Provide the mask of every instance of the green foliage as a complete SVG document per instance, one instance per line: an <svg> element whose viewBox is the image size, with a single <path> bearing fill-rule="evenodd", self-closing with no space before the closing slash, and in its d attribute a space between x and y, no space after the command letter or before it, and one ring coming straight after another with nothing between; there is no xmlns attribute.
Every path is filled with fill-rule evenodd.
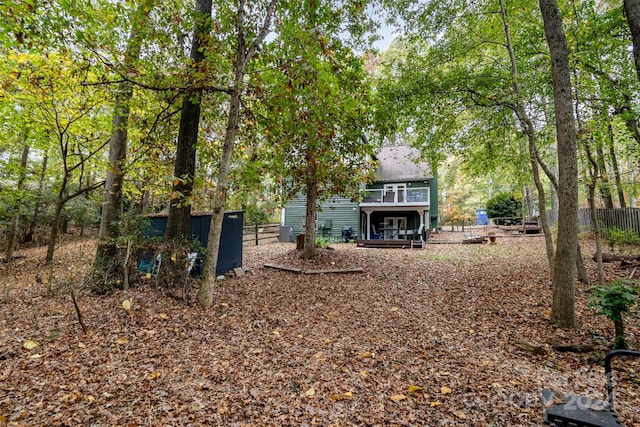
<svg viewBox="0 0 640 427"><path fill-rule="evenodd" d="M616 348L626 348L622 317L622 314L629 312L632 307L636 304L640 291L640 287L636 281L629 279L618 279L605 286L599 286L592 288L590 297L589 306L594 309L596 315L604 316L613 321L616 329L616 335L615 340Z"/></svg>
<svg viewBox="0 0 640 427"><path fill-rule="evenodd" d="M317 248L321 248L323 249L328 247L329 241L330 241L328 237L316 237L315 242L315 247Z"/></svg>
<svg viewBox="0 0 640 427"><path fill-rule="evenodd" d="M636 303L638 295L640 292L640 287L636 281L629 279L618 279L605 286L598 286L591 289L591 294L589 306L595 309L595 314L605 316L612 321L622 313L628 312L631 307Z"/></svg>
<svg viewBox="0 0 640 427"><path fill-rule="evenodd" d="M617 245L620 251L628 250L630 247L640 245L640 237L636 234L634 230L628 229L623 230L614 226L607 230L608 237L608 241L611 248L613 251L614 246Z"/></svg>
<svg viewBox="0 0 640 427"><path fill-rule="evenodd" d="M88 198L82 197L78 197L68 202L65 206L65 213L75 226L83 228L98 225L100 221L100 204L97 202Z"/></svg>
<svg viewBox="0 0 640 427"><path fill-rule="evenodd" d="M519 218L522 213L522 203L514 198L512 193L500 193L488 200L486 207L488 218L503 218L505 217L510 218Z"/></svg>

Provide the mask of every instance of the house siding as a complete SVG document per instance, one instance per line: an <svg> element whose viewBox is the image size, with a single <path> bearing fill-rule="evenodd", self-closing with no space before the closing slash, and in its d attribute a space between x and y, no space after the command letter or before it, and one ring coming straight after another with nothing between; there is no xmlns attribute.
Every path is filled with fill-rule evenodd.
<svg viewBox="0 0 640 427"><path fill-rule="evenodd" d="M355 236L359 229L359 211L358 204L345 197L334 196L322 202L321 209L317 214L318 223L326 223L327 219L331 221L331 229L324 232L325 237L341 237L343 226L352 227ZM285 212L284 225L293 227L294 235L304 234L304 227L306 206L306 199L304 194L299 193L285 204ZM322 230L317 230L316 235L323 236Z"/></svg>

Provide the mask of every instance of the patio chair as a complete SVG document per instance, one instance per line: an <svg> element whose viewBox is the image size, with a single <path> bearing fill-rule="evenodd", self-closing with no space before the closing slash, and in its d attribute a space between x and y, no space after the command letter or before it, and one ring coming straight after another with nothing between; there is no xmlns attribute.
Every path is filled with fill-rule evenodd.
<svg viewBox="0 0 640 427"><path fill-rule="evenodd" d="M377 231L375 226L373 225L371 225L372 230L373 232L370 237L371 237L371 240L380 240L380 235Z"/></svg>
<svg viewBox="0 0 640 427"><path fill-rule="evenodd" d="M383 201L386 202L394 202L395 200L395 192L391 191L387 191L389 192L386 192L383 198Z"/></svg>

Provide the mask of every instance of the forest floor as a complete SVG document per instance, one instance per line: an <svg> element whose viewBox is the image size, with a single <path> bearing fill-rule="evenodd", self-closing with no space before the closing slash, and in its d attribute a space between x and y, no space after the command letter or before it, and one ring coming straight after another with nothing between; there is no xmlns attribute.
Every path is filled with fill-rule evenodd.
<svg viewBox="0 0 640 427"><path fill-rule="evenodd" d="M218 281L213 307L205 310L154 289L150 280L127 290L97 297L83 289L95 252L95 240L66 237L57 250L53 274L48 274L43 262L46 248L19 249L15 262L0 265L0 426L67 425L71 426L304 425L542 426L541 391L543 387L604 399L605 393L602 359L611 345L613 325L603 317L594 317L587 305L587 286L577 284L577 312L581 327L576 331L556 330L550 323L551 289L542 236L499 237L496 245L431 244L424 249L360 249L351 244L335 244L332 250L321 250L313 263L300 260L292 244L278 243L244 247L244 266L250 274ZM640 426L640 360L616 362L615 404L623 425ZM363 267L363 273L300 274L263 267L267 263L309 270ZM639 316L637 310L626 318L630 348L640 348ZM592 241L581 242L592 280L596 280ZM633 271L612 263L606 265L607 278L628 277ZM552 347L557 343L592 347L585 353L559 351ZM70 294L73 287L88 332L83 334ZM523 341L541 345L536 354L521 349L517 344ZM459 232L435 235L438 240L461 239Z"/></svg>

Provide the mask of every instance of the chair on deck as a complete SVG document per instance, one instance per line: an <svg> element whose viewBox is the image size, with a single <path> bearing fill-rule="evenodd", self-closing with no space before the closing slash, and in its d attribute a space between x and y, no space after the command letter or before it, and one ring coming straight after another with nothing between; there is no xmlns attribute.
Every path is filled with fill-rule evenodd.
<svg viewBox="0 0 640 427"><path fill-rule="evenodd" d="M373 232L370 236L371 240L380 240L380 235L377 231L375 226L373 225L371 225L372 230Z"/></svg>
<svg viewBox="0 0 640 427"><path fill-rule="evenodd" d="M395 200L395 192L391 191L387 191L389 192L386 192L383 198L383 202L394 202Z"/></svg>

